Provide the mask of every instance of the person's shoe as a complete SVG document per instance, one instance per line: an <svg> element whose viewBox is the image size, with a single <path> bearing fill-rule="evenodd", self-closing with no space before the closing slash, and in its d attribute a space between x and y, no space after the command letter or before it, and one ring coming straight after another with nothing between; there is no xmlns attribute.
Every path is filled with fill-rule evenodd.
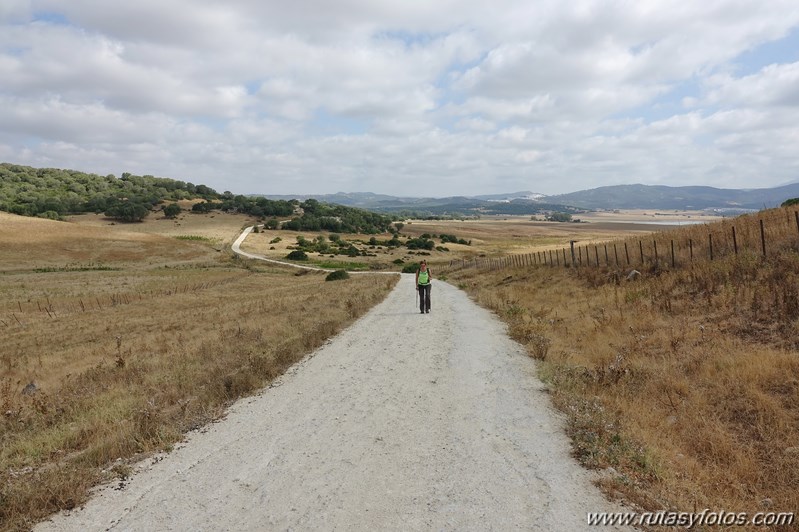
<svg viewBox="0 0 799 532"><path fill-rule="evenodd" d="M428 309L427 308L426 313L429 313L431 311Z"/></svg>
<svg viewBox="0 0 799 532"><path fill-rule="evenodd" d="M425 312L424 311L420 311L420 314L424 314Z"/></svg>

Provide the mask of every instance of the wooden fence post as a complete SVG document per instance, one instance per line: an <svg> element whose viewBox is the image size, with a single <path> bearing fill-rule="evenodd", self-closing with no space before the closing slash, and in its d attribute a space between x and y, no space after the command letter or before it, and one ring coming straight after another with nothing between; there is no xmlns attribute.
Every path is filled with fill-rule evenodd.
<svg viewBox="0 0 799 532"><path fill-rule="evenodd" d="M672 268L675 268L676 263L675 260L675 252L674 241L672 238L671 243L671 248Z"/></svg>
<svg viewBox="0 0 799 532"><path fill-rule="evenodd" d="M606 261L606 265L609 266L609 261L607 244L604 244L604 249Z"/></svg>
<svg viewBox="0 0 799 532"><path fill-rule="evenodd" d="M712 261L714 260L713 245L712 237L712 233L711 233L707 236L709 236L709 248L710 260Z"/></svg>
<svg viewBox="0 0 799 532"><path fill-rule="evenodd" d="M655 263L656 265L659 261L659 258L658 253L656 240L653 240L653 244L654 254Z"/></svg>
<svg viewBox="0 0 799 532"><path fill-rule="evenodd" d="M732 228L732 233L734 249L734 252L737 257L738 254L738 249L736 231L734 225ZM762 222L761 220L761 224L762 226Z"/></svg>
<svg viewBox="0 0 799 532"><path fill-rule="evenodd" d="M598 250L598 245L595 245L596 264L597 268L598 267L600 266L600 262Z"/></svg>
<svg viewBox="0 0 799 532"><path fill-rule="evenodd" d="M639 247L641 263L642 267L644 264L644 256L643 251L642 242L643 241L639 240Z"/></svg>
<svg viewBox="0 0 799 532"><path fill-rule="evenodd" d="M762 252L764 259L766 256L766 243L764 227L764 222L761 218L760 221L760 228L761 238L762 248Z"/></svg>
<svg viewBox="0 0 799 532"><path fill-rule="evenodd" d="M628 267L631 263L631 262L629 254L627 242L625 242L624 245L626 260Z"/></svg>
<svg viewBox="0 0 799 532"><path fill-rule="evenodd" d="M570 240L570 248L571 254L572 266L576 265L575 264L575 256L574 245L575 241L574 240ZM797 225L799 229L799 211L797 211Z"/></svg>
<svg viewBox="0 0 799 532"><path fill-rule="evenodd" d="M549 265L552 266L553 264L552 255L552 251L550 248L549 253Z"/></svg>
<svg viewBox="0 0 799 532"><path fill-rule="evenodd" d="M616 243L613 244L614 250L615 262L616 266L619 266L619 261L617 247Z"/></svg>
<svg viewBox="0 0 799 532"><path fill-rule="evenodd" d="M689 239L689 245L690 261L692 264L693 260L693 250L692 239Z"/></svg>

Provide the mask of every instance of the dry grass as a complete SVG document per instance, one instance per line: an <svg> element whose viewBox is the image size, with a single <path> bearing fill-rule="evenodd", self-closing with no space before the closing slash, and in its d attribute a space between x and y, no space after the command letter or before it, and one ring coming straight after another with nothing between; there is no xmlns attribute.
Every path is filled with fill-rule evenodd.
<svg viewBox="0 0 799 532"><path fill-rule="evenodd" d="M169 448L186 432L220 416L230 402L261 387L383 298L397 279L378 276L326 283L322 274L305 275L236 259L205 244L130 232L5 216L34 241L30 246L14 247L13 257L4 256L0 271L0 328L4 337L0 352L0 530L26 529L53 511L82 504L89 488L100 481L127 475L127 461L150 451ZM0 233L0 247L24 244L14 231ZM358 296L341 297L342 284L358 282ZM21 249L36 259L33 264L16 255ZM103 269L84 265L90 260L102 261ZM138 246L134 254L119 250L129 245ZM24 390L28 383L36 383L32 394Z"/></svg>
<svg viewBox="0 0 799 532"><path fill-rule="evenodd" d="M27 271L46 268L76 268L112 264L138 267L215 258L212 246L170 238L154 233L138 232L131 230L145 226L137 224L121 224L113 226L88 225L16 216L0 211L0 241L3 251L0 255L0 272L16 270Z"/></svg>
<svg viewBox="0 0 799 532"><path fill-rule="evenodd" d="M569 240L577 239L582 242L604 241L632 234L648 234L652 230L645 225L630 223L618 223L603 221L595 223L562 223L531 220L529 216L518 216L514 217L488 217L480 220L426 221L413 221L404 226L403 233L416 237L424 233L436 234L447 233L472 241L472 246L462 246L457 248L458 254L452 254L451 258L472 258L483 255L487 256L528 253L556 247L568 246Z"/></svg>
<svg viewBox="0 0 799 532"><path fill-rule="evenodd" d="M127 224L115 222L101 215L87 214L69 217L69 221L84 227L101 227L117 232L155 234L172 237L184 235L195 235L204 237L211 241L229 245L232 239L236 237L243 227L257 223L259 219L247 215L215 211L206 214L183 212L175 219L167 219L160 212L151 214L140 223ZM193 201L178 202L185 209L190 209Z"/></svg>
<svg viewBox="0 0 799 532"><path fill-rule="evenodd" d="M799 259L796 227L779 232L775 224L769 237L772 251L767 260L751 253L730 254L717 261L699 261L671 271L662 265L645 271L639 280L629 281L612 267L571 269L555 268L509 268L491 272L469 269L449 273L450 280L463 286L476 299L508 322L510 333L540 360L540 374L550 386L555 403L568 415L574 453L586 466L604 470L603 488L647 509L758 511L793 511L799 507L799 339ZM716 224L709 229L723 234L735 223L741 234L760 237L756 217L748 217ZM708 227L692 227L657 236L685 240L707 232ZM794 215L778 209L760 216L782 220Z"/></svg>
<svg viewBox="0 0 799 532"><path fill-rule="evenodd" d="M568 224L530 220L530 216L502 217L492 217L479 220L457 220L435 221L410 220L405 222L401 234L410 237L418 237L426 233L433 235L452 234L467 241L471 239L472 245L447 243L443 244L436 238L436 245L444 245L449 251L432 250L423 255L425 260L439 268L455 260L538 251L556 246L567 246L570 239L578 238L582 242L598 242L633 234L649 234L652 227L640 224L610 222L605 219L614 216L625 218L620 214L607 216L596 223ZM392 262L398 258L408 263L422 259L417 253L404 247L392 249L381 246L371 247L367 245L370 235L340 234L342 240L355 243L359 249L364 249L371 255L352 257L311 254L311 261L318 263L324 262L326 267L335 267L336 263L351 266L356 262L364 269L401 269ZM264 230L249 237L242 249L274 259L283 259L296 244L298 235L312 241L319 234L314 232L274 231ZM390 240L392 235L386 233L373 236L379 241Z"/></svg>
<svg viewBox="0 0 799 532"><path fill-rule="evenodd" d="M370 254L366 256L362 255L351 257L345 255L331 256L333 254L308 253L312 264L335 268L386 270L392 269L397 271L401 269L391 262L397 259L401 259L405 261L413 261L415 252L411 253L404 247L391 249L385 246L377 246L371 247L367 244L373 235L378 241L386 241L391 239L392 235L388 233L369 235L340 233L341 241L353 243L357 249L363 249ZM318 233L307 231L269 230L262 230L258 233L254 233L249 236L241 248L246 251L262 255L268 258L282 260L297 244L297 238L301 236L310 241L322 234L327 238L331 233ZM445 252L431 251L432 256L443 256Z"/></svg>

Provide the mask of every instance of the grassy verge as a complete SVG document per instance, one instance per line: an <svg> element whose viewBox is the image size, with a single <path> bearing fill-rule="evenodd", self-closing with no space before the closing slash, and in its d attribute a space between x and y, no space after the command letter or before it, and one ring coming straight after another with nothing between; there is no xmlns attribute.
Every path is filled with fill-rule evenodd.
<svg viewBox="0 0 799 532"><path fill-rule="evenodd" d="M311 259L308 263L316 267L328 269L343 269L349 271L367 271L371 269L370 265L362 262L326 260L315 260Z"/></svg>
<svg viewBox="0 0 799 532"><path fill-rule="evenodd" d="M372 276L326 284L322 274L295 275L291 272L238 267L232 264L208 268L157 268L127 271L62 271L34 280L33 274L9 274L12 289L0 292L0 326L4 340L0 363L0 530L26 529L55 510L79 506L87 497L88 489L99 482L129 474L128 461L154 450L168 449L186 432L218 417L233 400L257 390L384 297L396 281L396 277ZM357 296L342 297L341 283L358 283Z"/></svg>
<svg viewBox="0 0 799 532"><path fill-rule="evenodd" d="M625 273L602 268L564 269L541 267L486 271L464 270L449 273L450 282L466 289L476 301L496 312L508 325L510 334L538 359L540 376L550 387L554 403L567 415L574 455L588 467L604 471L601 484L608 493L622 497L644 509L757 511L793 511L799 508L799 360L799 254L787 248L765 260L749 254L696 264L690 269L645 271L637 280L625 281Z"/></svg>
<svg viewBox="0 0 799 532"><path fill-rule="evenodd" d="M192 241L203 242L212 244L218 242L219 239L198 235L175 235L173 238L180 240L188 241Z"/></svg>
<svg viewBox="0 0 799 532"><path fill-rule="evenodd" d="M75 264L57 267L53 266L49 267L37 268L33 270L36 273L72 272L87 271L118 271L123 268L97 264L89 264L87 265Z"/></svg>

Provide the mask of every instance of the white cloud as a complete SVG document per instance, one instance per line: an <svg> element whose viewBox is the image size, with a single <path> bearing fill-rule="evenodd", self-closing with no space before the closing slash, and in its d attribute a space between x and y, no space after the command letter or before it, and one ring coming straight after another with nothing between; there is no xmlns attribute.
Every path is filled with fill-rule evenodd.
<svg viewBox="0 0 799 532"><path fill-rule="evenodd" d="M69 167L102 173L127 171L169 176L240 192L310 193L360 189L394 193L465 194L527 189L551 193L629 182L761 186L799 178L794 150L799 132L799 64L767 60L740 76L736 57L799 30L799 9L792 0L679 2L580 1L576 2L500 0L490 5L472 0L412 1L300 0L291 4L245 0L220 3L209 0L142 1L111 6L100 0L8 0L0 10L0 158L26 164Z"/></svg>
<svg viewBox="0 0 799 532"><path fill-rule="evenodd" d="M799 62L788 64L770 64L755 74L738 78L725 74L709 77L708 83L712 88L707 98L707 102L714 105L752 107L750 106L773 106L795 108L799 105Z"/></svg>

